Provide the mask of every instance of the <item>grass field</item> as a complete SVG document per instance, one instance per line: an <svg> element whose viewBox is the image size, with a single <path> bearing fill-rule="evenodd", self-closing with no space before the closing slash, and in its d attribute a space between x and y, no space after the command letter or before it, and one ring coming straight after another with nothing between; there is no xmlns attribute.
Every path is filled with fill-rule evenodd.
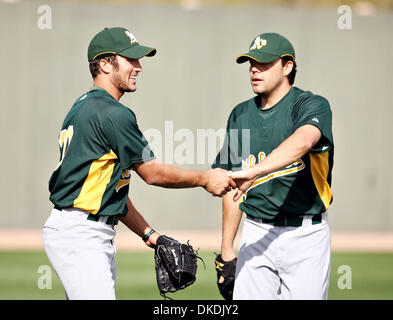
<svg viewBox="0 0 393 320"><path fill-rule="evenodd" d="M378 300L393 299L393 253L333 253L332 258L331 278L329 294L329 299L339 300L352 299L369 300L374 299ZM39 289L38 284L43 273L38 273L39 266L50 264L44 252L38 251L25 252L21 251L11 252L0 252L0 300L64 299L65 295L61 284L56 274L53 271L51 289ZM117 298L131 300L161 300L156 284L153 260L153 252L125 252L119 251L117 255ZM205 270L202 263L198 262L198 272L195 284L170 296L177 300L222 300L215 283L216 278L213 261L214 257L213 252L200 252L206 264ZM349 289L340 289L344 286ZM342 281L345 276L347 281Z"/></svg>

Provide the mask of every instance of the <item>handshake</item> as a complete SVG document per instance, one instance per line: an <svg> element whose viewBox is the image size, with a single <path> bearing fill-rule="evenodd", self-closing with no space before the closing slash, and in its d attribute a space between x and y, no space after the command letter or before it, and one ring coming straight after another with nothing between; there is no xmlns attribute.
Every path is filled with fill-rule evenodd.
<svg viewBox="0 0 393 320"><path fill-rule="evenodd" d="M134 169L138 174L146 183L166 188L181 188L202 187L214 196L222 197L233 189L238 189L232 200L237 201L248 189L256 179L259 173L255 169L256 166L245 170L235 172L229 171L219 168L213 169L206 171L184 170L170 164L165 164L155 159L148 162L135 164Z"/></svg>
<svg viewBox="0 0 393 320"><path fill-rule="evenodd" d="M234 196L232 200L236 201L240 198L242 194L248 190L256 179L256 175L250 169L242 171L235 172L229 171L223 169L217 168L206 172L206 181L203 185L206 190L214 196L222 197L233 189L238 189Z"/></svg>

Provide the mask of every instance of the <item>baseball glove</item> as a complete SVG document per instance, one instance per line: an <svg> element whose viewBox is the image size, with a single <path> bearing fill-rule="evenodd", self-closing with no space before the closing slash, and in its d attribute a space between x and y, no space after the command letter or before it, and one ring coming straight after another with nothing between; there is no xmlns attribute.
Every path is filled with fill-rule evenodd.
<svg viewBox="0 0 393 320"><path fill-rule="evenodd" d="M203 260L203 259L198 256L198 251L195 251L188 241L187 244L181 243L174 239L164 235L158 237L154 255L155 261L155 267L157 284L161 295L165 298L169 298L165 294L169 292L174 292L183 289L192 284L193 284L196 279L197 265L197 258Z"/></svg>
<svg viewBox="0 0 393 320"><path fill-rule="evenodd" d="M235 277L236 266L237 258L230 261L224 261L221 256L221 254L217 254L215 260L217 275L217 285L219 290L221 294L225 300L233 300L233 293ZM221 283L219 283L219 280L222 275L224 277L224 281Z"/></svg>

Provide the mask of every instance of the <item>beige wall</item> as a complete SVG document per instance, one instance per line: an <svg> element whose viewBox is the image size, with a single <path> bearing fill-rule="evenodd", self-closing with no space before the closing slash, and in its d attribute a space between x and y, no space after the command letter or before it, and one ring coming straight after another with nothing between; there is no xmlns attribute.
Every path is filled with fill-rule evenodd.
<svg viewBox="0 0 393 320"><path fill-rule="evenodd" d="M299 67L296 85L327 97L333 110L335 149L335 164L333 172L334 201L330 211L332 230L393 230L392 147L392 80L393 66L390 62L393 50L390 32L393 28L393 14L382 14L366 17L353 14L351 31L337 29L337 9L315 11L308 9L264 7L232 8L209 7L196 11L186 11L177 6L89 4L47 2L52 10L52 30L40 30L37 26L39 2L23 3L0 3L0 56L1 66L0 91L2 106L0 122L1 144L1 210L0 228L40 227L48 216L51 206L48 199L48 179L58 160L57 135L65 115L75 99L89 88L91 84L86 58L87 45L94 34L105 26L125 26L132 31L140 42L159 48L156 57L142 59L143 72L138 82L138 92L123 97L122 102L135 111L142 131L153 128L158 129L164 136L164 120L173 120L174 132L182 128L189 128L196 138L197 129L219 129L225 127L228 115L235 105L251 96L246 65L238 65L233 61L237 55L245 51L254 36L262 32L275 31L286 35L295 46ZM145 185L135 173L129 192L136 206L156 228L218 229L221 221L220 213L221 201L200 190L169 190ZM179 165L185 168L204 170L209 167L207 162L203 165Z"/></svg>

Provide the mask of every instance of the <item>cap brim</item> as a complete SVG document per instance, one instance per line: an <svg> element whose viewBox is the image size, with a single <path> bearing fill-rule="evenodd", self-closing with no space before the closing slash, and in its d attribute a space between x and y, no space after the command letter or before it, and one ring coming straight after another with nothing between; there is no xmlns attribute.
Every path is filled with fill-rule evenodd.
<svg viewBox="0 0 393 320"><path fill-rule="evenodd" d="M139 59L145 56L146 56L150 57L155 55L157 51L155 48L148 47L146 46L138 45L126 49L120 52L118 52L118 54L132 59Z"/></svg>
<svg viewBox="0 0 393 320"><path fill-rule="evenodd" d="M252 51L254 52L249 52L238 57L237 56L236 62L240 64L250 60L253 60L262 63L267 63L272 62L276 60L281 57L279 55L275 55L264 52L260 52Z"/></svg>

